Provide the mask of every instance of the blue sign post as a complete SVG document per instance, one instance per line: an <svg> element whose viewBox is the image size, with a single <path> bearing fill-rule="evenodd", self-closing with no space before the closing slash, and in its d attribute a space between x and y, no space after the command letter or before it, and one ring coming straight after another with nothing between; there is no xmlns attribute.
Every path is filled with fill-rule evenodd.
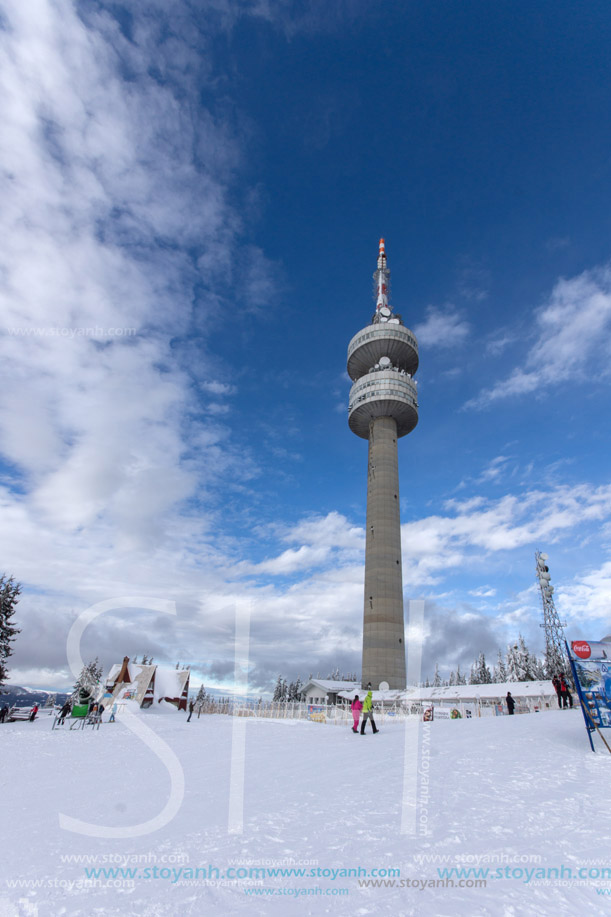
<svg viewBox="0 0 611 917"><path fill-rule="evenodd" d="M579 640L571 642L570 646L565 642L573 677L578 694L592 751L595 751L592 739L592 733L597 730L611 754L609 747L600 729L611 728L611 643L604 643Z"/></svg>

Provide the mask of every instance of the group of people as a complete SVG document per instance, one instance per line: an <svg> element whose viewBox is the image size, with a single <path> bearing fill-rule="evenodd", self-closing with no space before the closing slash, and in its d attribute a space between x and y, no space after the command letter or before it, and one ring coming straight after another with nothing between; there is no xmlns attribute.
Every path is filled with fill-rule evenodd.
<svg viewBox="0 0 611 917"><path fill-rule="evenodd" d="M555 675L552 682L557 694L559 708L564 709L568 707L573 707L573 701L572 694L569 688L564 675Z"/></svg>
<svg viewBox="0 0 611 917"><path fill-rule="evenodd" d="M552 682L557 694L559 708L564 709L568 707L573 707L573 698L564 674L553 676ZM514 715L515 701L510 692L508 691L506 697L507 710L509 715Z"/></svg>
<svg viewBox="0 0 611 917"><path fill-rule="evenodd" d="M72 710L72 703L69 698L63 705L60 711L57 725L63 725L66 718L71 716ZM104 705L101 703L95 703L90 706L89 715L97 718L101 721L102 715L105 709ZM115 722L115 719L117 711L117 704L116 702L112 705L109 722Z"/></svg>
<svg viewBox="0 0 611 917"><path fill-rule="evenodd" d="M10 709L8 705L4 704L0 709L0 723L6 723L10 713ZM31 712L27 718L30 721L34 721L39 709L39 705L35 704L32 708Z"/></svg>
<svg viewBox="0 0 611 917"><path fill-rule="evenodd" d="M359 721L362 713L362 718L360 730L360 734L364 735L366 726L368 719L371 723L373 734L378 732L373 716L373 708L372 691L368 691L366 696L364 702L361 702L357 694L352 702L351 707L353 718L353 726L352 731L357 735L359 731Z"/></svg>

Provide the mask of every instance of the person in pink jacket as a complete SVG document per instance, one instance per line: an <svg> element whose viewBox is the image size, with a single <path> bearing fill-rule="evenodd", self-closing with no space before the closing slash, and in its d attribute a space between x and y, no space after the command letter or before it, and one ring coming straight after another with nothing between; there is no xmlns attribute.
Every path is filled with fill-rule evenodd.
<svg viewBox="0 0 611 917"><path fill-rule="evenodd" d="M360 702L358 694L356 695L351 705L351 708L353 716L353 727L352 731L355 733L358 733L358 728L360 716L363 706L362 702Z"/></svg>

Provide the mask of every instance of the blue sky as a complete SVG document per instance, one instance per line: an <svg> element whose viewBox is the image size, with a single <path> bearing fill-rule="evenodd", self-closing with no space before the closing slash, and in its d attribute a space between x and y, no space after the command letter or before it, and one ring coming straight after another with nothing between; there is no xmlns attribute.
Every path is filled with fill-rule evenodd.
<svg viewBox="0 0 611 917"><path fill-rule="evenodd" d="M347 342L372 316L371 280L379 237L384 235L392 279L392 304L420 340L420 424L399 446L405 598L426 598L424 674L468 666L482 649L491 659L521 632L534 650L543 648L534 572L534 549L547 551L558 604L569 637L599 638L611 631L611 493L608 410L611 309L609 8L607 3L308 3L302 2L98 3L5 0L1 19L3 118L0 146L3 192L0 291L2 306L0 419L3 568L25 584L11 678L19 684L67 685L66 637L73 620L92 603L133 594L177 601L176 619L137 609L110 613L88 630L82 650L110 664L128 653L191 664L204 683L222 685L233 673L233 615L236 602L251 601L250 684L265 689L277 676L359 670L361 635L366 448L347 428Z"/></svg>

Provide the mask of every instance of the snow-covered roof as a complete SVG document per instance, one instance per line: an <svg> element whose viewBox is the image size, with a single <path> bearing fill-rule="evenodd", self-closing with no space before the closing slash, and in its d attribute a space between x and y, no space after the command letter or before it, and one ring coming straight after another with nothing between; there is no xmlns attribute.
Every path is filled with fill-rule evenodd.
<svg viewBox="0 0 611 917"><path fill-rule="evenodd" d="M428 687L420 687L410 686L405 690L372 691L372 698L374 702L441 702L445 700L456 701L496 699L505 697L509 690L514 697L537 696L555 696L556 693L551 681L529 681L525 682L495 683L491 684ZM347 700L352 700L357 693L361 697L368 693L363 689L357 686L356 690L339 692L340 697Z"/></svg>
<svg viewBox="0 0 611 917"><path fill-rule="evenodd" d="M403 699L405 692L400 690L393 690L383 691L371 690L373 702L379 702L383 701L388 703L392 703ZM352 700L357 695L361 698L365 697L369 690L362 688L359 684L352 690L339 692L339 696L347 700Z"/></svg>
<svg viewBox="0 0 611 917"><path fill-rule="evenodd" d="M427 687L408 687L404 694L405 700L413 702L418 700L431 701L455 700L504 698L509 690L514 697L537 696L555 696L556 693L551 681L533 681L451 686Z"/></svg>
<svg viewBox="0 0 611 917"><path fill-rule="evenodd" d="M360 689L360 683L352 681L319 679L311 679L299 689L301 693L305 692L312 686L316 686L328 693L334 693L343 692Z"/></svg>
<svg viewBox="0 0 611 917"><path fill-rule="evenodd" d="M164 669L158 668L156 673L154 689L154 696L156 701L166 697L173 698L180 698L186 683L189 676L189 670Z"/></svg>
<svg viewBox="0 0 611 917"><path fill-rule="evenodd" d="M106 682L114 681L120 673L123 664L113 664L106 678Z"/></svg>

